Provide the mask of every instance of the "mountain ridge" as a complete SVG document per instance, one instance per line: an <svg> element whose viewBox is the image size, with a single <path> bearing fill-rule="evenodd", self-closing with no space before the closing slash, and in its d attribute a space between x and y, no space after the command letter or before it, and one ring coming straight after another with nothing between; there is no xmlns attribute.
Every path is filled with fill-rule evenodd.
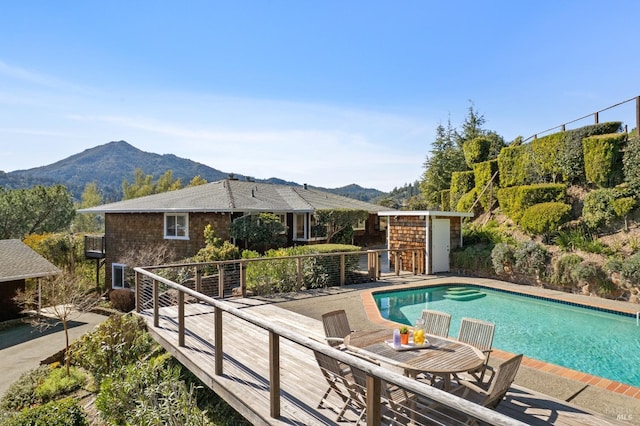
<svg viewBox="0 0 640 426"><path fill-rule="evenodd" d="M10 189L28 188L38 184L48 186L63 183L76 199L80 199L86 183L96 182L105 202L116 201L122 198L122 180L133 181L135 169L140 168L145 175L152 175L154 180L170 169L174 178L181 179L183 185L187 185L192 178L198 175L209 182L217 181L232 176L239 179L253 179L248 176L222 171L198 162L171 154L160 154L143 151L123 140L109 142L83 151L48 165L28 169L5 172L0 171L0 185ZM365 201L370 201L386 193L373 188L363 188L355 183L338 188L315 188ZM299 183L288 181L275 177L264 179L254 179L260 182L290 185L300 185Z"/></svg>

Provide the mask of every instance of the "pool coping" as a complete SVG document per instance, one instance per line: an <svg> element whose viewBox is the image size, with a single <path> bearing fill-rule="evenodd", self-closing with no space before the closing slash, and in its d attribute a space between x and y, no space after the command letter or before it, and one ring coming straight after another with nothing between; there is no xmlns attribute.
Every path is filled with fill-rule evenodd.
<svg viewBox="0 0 640 426"><path fill-rule="evenodd" d="M455 276L437 277L425 276L424 280L400 285L391 285L361 291L361 299L368 319L372 322L388 328L395 328L398 323L382 318L372 294L388 291L394 291L400 288L406 289L454 284L471 285L552 300L562 303L581 306L609 312L615 312L634 317L640 309L640 305L570 293L533 286L515 284L492 279L463 276ZM552 374L636 399L640 400L640 388L608 379L603 378L524 356L522 364L527 367ZM492 356L501 359L508 359L515 354L493 348Z"/></svg>

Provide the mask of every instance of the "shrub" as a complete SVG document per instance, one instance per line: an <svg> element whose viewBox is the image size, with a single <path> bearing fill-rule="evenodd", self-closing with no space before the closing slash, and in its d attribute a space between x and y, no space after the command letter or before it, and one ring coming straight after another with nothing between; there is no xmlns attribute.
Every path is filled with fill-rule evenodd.
<svg viewBox="0 0 640 426"><path fill-rule="evenodd" d="M628 140L623 156L623 172L625 181L636 198L640 198L640 137L637 136Z"/></svg>
<svg viewBox="0 0 640 426"><path fill-rule="evenodd" d="M126 313L132 311L135 307L135 293L129 289L114 289L109 294L109 299L111 307L121 312Z"/></svg>
<svg viewBox="0 0 640 426"><path fill-rule="evenodd" d="M559 246L566 251L582 250L586 252L601 254L600 253L610 254L612 250L599 240L591 232L586 226L574 226L574 227L566 228L559 231L558 232L554 240L555 244Z"/></svg>
<svg viewBox="0 0 640 426"><path fill-rule="evenodd" d="M621 129L621 122L606 122L592 125L584 126L580 128L566 131L564 134L563 148L559 151L557 160L563 175L565 182L572 184L582 184L585 180L584 160L582 142L584 138L595 135L615 133Z"/></svg>
<svg viewBox="0 0 640 426"><path fill-rule="evenodd" d="M491 260L492 244L475 244L452 252L452 266L455 268L470 272L476 275L485 274L492 274L493 270Z"/></svg>
<svg viewBox="0 0 640 426"><path fill-rule="evenodd" d="M471 211L477 198L477 191L475 187L472 190L460 197L456 205L456 211L463 212L467 212ZM479 204L475 204L474 213L478 213L481 209L481 207Z"/></svg>
<svg viewBox="0 0 640 426"><path fill-rule="evenodd" d="M636 200L632 197L622 197L614 200L612 207L617 216L624 219L624 230L628 232L628 226L627 217L636 206Z"/></svg>
<svg viewBox="0 0 640 426"><path fill-rule="evenodd" d="M485 189L485 188L493 176L498 170L498 164L497 159L476 164L473 166L475 185L476 190L479 195L483 190L484 192L480 198L480 202L485 212L491 210L495 195L493 189ZM493 188L498 189L499 187L499 173L492 182Z"/></svg>
<svg viewBox="0 0 640 426"><path fill-rule="evenodd" d="M14 416L4 423L5 426L18 426L31 425L38 426L42 425L53 426L83 426L89 424L83 411L71 397L57 401L52 401L44 405L26 409Z"/></svg>
<svg viewBox="0 0 640 426"><path fill-rule="evenodd" d="M534 205L526 209L520 221L520 224L524 231L533 235L544 235L546 241L548 242L552 233L557 231L560 225L570 219L571 206L567 204L555 202L548 202Z"/></svg>
<svg viewBox="0 0 640 426"><path fill-rule="evenodd" d="M69 371L69 375L66 374L66 368L57 368L51 371L47 378L35 389L36 397L43 402L49 401L58 397L72 392L82 387L86 382L86 377L83 372L73 366Z"/></svg>
<svg viewBox="0 0 640 426"><path fill-rule="evenodd" d="M463 147L463 152L467 165L471 168L475 164L487 161L489 156L492 141L489 138L481 136L464 142Z"/></svg>
<svg viewBox="0 0 640 426"><path fill-rule="evenodd" d="M599 135L588 137L583 140L583 147L585 170L585 176L588 182L595 184L600 187L611 187L621 182L622 178L621 147L625 142L627 135L623 133L615 133L613 134Z"/></svg>
<svg viewBox="0 0 640 426"><path fill-rule="evenodd" d="M559 132L535 139L531 143L532 158L535 165L535 172L539 181L546 181L557 182L562 176L562 170L558 161L558 152L561 152L565 137L565 132Z"/></svg>
<svg viewBox="0 0 640 426"><path fill-rule="evenodd" d="M503 242L508 243L513 243L515 242L512 237L499 226L495 220L490 220L483 226L477 226L472 224L468 226L463 227L463 233L464 245L467 246L484 243L489 244L492 249L495 244Z"/></svg>
<svg viewBox="0 0 640 426"><path fill-rule="evenodd" d="M526 143L525 145L507 146L501 150L497 158L501 184L502 187L507 187L531 184L535 182L535 165L532 158L531 145Z"/></svg>
<svg viewBox="0 0 640 426"><path fill-rule="evenodd" d="M622 265L621 272L624 279L628 281L633 285L640 285L640 253L636 253L625 260L625 261Z"/></svg>
<svg viewBox="0 0 640 426"><path fill-rule="evenodd" d="M613 203L615 199L615 191L612 189L599 189L590 192L585 196L582 214L585 224L592 229L597 229L609 223L615 216L615 212L613 208Z"/></svg>
<svg viewBox="0 0 640 426"><path fill-rule="evenodd" d="M0 411L16 411L35 404L39 401L35 394L35 390L39 384L43 382L50 373L50 368L47 366L41 366L23 373L18 380L11 384L6 392L0 401Z"/></svg>
<svg viewBox="0 0 640 426"><path fill-rule="evenodd" d="M616 288L612 281L607 277L605 272L597 263L586 261L584 261L573 268L572 273L573 278L577 281L589 284L591 290L601 295L609 294Z"/></svg>
<svg viewBox="0 0 640 426"><path fill-rule="evenodd" d="M450 190L449 189L440 191L441 209L444 211L449 211L451 210L450 197Z"/></svg>
<svg viewBox="0 0 640 426"><path fill-rule="evenodd" d="M563 184L534 184L507 188L503 188L498 191L497 196L501 209L509 218L518 223L522 215L527 208L536 204L548 202L564 202L566 195L566 186Z"/></svg>
<svg viewBox="0 0 640 426"><path fill-rule="evenodd" d="M123 315L113 315L104 322L100 324L91 332L86 334L72 345L70 355L73 363L92 373L98 382L115 367L129 364L138 360L149 354L156 345L152 338L146 333L144 320L136 315L127 314Z"/></svg>
<svg viewBox="0 0 640 426"><path fill-rule="evenodd" d="M545 274L547 266L548 254L544 248L532 241L525 241L527 242L520 243L513 252L514 264L514 271L520 274L538 279L542 279L546 274Z"/></svg>
<svg viewBox="0 0 640 426"><path fill-rule="evenodd" d="M579 256L575 254L570 254L561 257L554 262L553 268L553 272L550 278L550 283L566 287L571 287L577 284L577 280L573 274L573 270L575 266L581 263L583 259Z"/></svg>
<svg viewBox="0 0 640 426"><path fill-rule="evenodd" d="M450 200L450 206L457 206L459 199L473 189L475 185L474 179L474 175L473 171L464 171L460 172L455 172L451 173Z"/></svg>
<svg viewBox="0 0 640 426"><path fill-rule="evenodd" d="M494 271L498 275L502 275L506 273L510 273L513 269L514 261L514 254L512 249L510 245L505 243L497 243L494 247L491 253L491 259Z"/></svg>

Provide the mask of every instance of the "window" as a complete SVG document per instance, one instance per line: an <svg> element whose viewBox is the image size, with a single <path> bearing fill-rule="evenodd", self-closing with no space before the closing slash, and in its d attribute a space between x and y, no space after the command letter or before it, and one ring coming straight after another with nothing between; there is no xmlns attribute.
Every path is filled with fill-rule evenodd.
<svg viewBox="0 0 640 426"><path fill-rule="evenodd" d="M353 229L356 230L365 230L366 228L366 219L361 219L363 220L359 220Z"/></svg>
<svg viewBox="0 0 640 426"><path fill-rule="evenodd" d="M115 289L130 288L125 279L125 273L126 265L114 263L112 266L112 288Z"/></svg>
<svg viewBox="0 0 640 426"><path fill-rule="evenodd" d="M165 216L165 222L164 239L189 239L188 230L188 214L184 213L178 214L170 214L166 213Z"/></svg>
<svg viewBox="0 0 640 426"><path fill-rule="evenodd" d="M279 234L286 234L287 232L287 226L286 217L286 213L275 213L275 215L279 218L279 222L284 226L284 230Z"/></svg>

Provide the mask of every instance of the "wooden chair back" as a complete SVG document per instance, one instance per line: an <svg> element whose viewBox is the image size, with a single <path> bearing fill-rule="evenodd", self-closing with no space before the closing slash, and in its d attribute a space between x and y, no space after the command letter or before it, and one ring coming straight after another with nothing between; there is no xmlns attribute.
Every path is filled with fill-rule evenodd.
<svg viewBox="0 0 640 426"><path fill-rule="evenodd" d="M495 324L475 319L467 318L462 318L458 339L460 341L471 345L484 352L491 351L494 334Z"/></svg>
<svg viewBox="0 0 640 426"><path fill-rule="evenodd" d="M498 366L496 370L482 405L495 409L502 400L514 381L523 357L523 354L519 354L509 359Z"/></svg>
<svg viewBox="0 0 640 426"><path fill-rule="evenodd" d="M450 325L451 315L447 313L433 310L426 310L426 309L422 311L422 318L424 321L425 333L444 337L448 337Z"/></svg>
<svg viewBox="0 0 640 426"><path fill-rule="evenodd" d="M340 339L342 339L351 333L351 330L346 312L343 310L335 310L322 315L322 319L325 335L329 339L327 340L328 344L334 347L340 345L341 343Z"/></svg>

